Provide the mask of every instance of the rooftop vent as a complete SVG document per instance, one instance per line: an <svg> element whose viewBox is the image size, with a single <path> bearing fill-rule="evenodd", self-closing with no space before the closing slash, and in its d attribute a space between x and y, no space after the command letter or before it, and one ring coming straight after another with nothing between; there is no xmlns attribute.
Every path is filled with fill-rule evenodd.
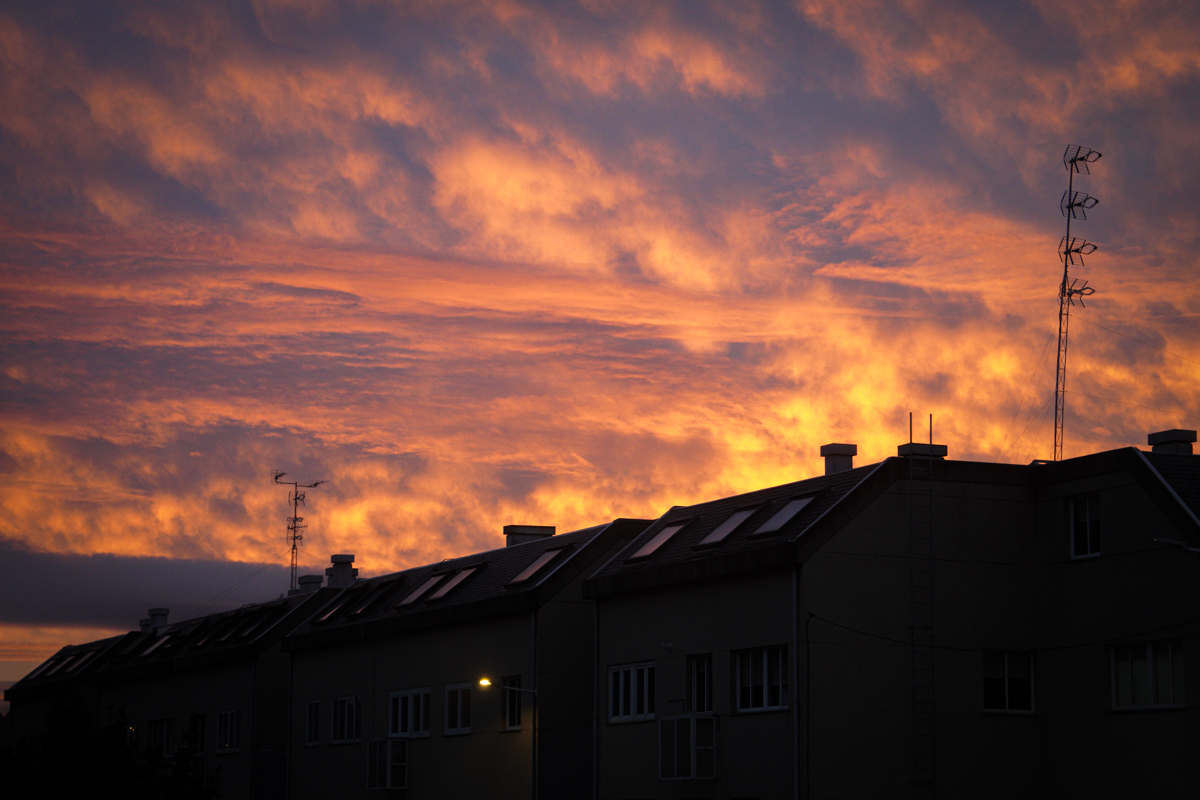
<svg viewBox="0 0 1200 800"><path fill-rule="evenodd" d="M332 567L326 569L325 574L328 578L327 585L332 588L344 588L353 584L358 574L358 570L352 567L355 556L351 554L336 554L331 556Z"/></svg>
<svg viewBox="0 0 1200 800"><path fill-rule="evenodd" d="M946 457L948 450L947 445L922 443L909 443L898 446L898 455L901 457L907 457L914 456L926 458L932 457L938 459L942 459Z"/></svg>
<svg viewBox="0 0 1200 800"><path fill-rule="evenodd" d="M853 470L853 457L857 455L857 444L830 443L820 446L820 454L825 460L825 474L828 475Z"/></svg>
<svg viewBox="0 0 1200 800"><path fill-rule="evenodd" d="M288 597L293 596L313 593L320 589L323 581L322 576L313 574L299 576L298 580L299 588L288 591Z"/></svg>
<svg viewBox="0 0 1200 800"><path fill-rule="evenodd" d="M1193 430L1172 429L1148 434L1148 443L1152 448L1152 452L1159 453L1189 455L1193 454L1192 444L1197 441L1197 432Z"/></svg>
<svg viewBox="0 0 1200 800"><path fill-rule="evenodd" d="M143 632L165 626L168 622L169 608L160 608L152 608L148 610L148 617L139 621L140 629Z"/></svg>
<svg viewBox="0 0 1200 800"><path fill-rule="evenodd" d="M520 525L507 525L503 527L503 532L506 538L506 547L508 547L544 539L555 535L556 526Z"/></svg>

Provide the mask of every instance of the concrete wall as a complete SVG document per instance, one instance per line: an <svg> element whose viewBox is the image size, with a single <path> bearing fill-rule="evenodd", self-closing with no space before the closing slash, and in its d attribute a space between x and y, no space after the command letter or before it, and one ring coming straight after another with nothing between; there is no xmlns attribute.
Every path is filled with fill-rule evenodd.
<svg viewBox="0 0 1200 800"><path fill-rule="evenodd" d="M219 771L222 798L252 798L252 764L254 751L265 744L256 735L256 727L270 717L270 713L255 713L254 670L252 662L244 661L198 670L111 683L101 683L96 690L99 723L103 724L109 711L123 712L138 729L139 747L148 746L150 720L172 718L172 748L179 747L192 714L202 714L205 719L203 754L206 775ZM217 751L218 713L238 710L240 722L239 748L235 751ZM274 679L286 687L286 670L275 674Z"/></svg>
<svg viewBox="0 0 1200 800"><path fill-rule="evenodd" d="M1153 544L1153 538L1195 538L1162 510L1139 477L1117 469L1038 488L1029 471L950 463L935 483L933 554L937 795L952 798L1200 796L1200 776L1189 755L1200 729L1200 647L1196 623L1155 634L1151 630L1200 618L1200 561L1190 554ZM910 548L908 485L903 479L893 484L803 563L798 583L798 662L790 700L812 716L799 715L800 736L792 736L790 712L733 713L730 652L792 641L791 573L787 570L601 598L599 666L649 661L657 665L659 716L681 712L686 655L713 652L719 729L717 780L658 781L657 720L600 725L600 798L690 797L793 797L794 757L801 763L801 794L818 797L911 797L913 792ZM1112 709L1111 643L1181 639L1186 655L1187 708L1129 711ZM1034 713L993 712L983 710L983 650L1034 651ZM1104 539L1100 558L1072 561L1063 516L1065 496L1099 492ZM805 624L812 643L805 653Z"/></svg>

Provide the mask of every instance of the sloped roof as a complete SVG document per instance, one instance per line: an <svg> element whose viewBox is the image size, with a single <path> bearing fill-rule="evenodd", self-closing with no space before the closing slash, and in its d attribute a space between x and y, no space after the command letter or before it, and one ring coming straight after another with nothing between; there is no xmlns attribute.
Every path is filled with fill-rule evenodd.
<svg viewBox="0 0 1200 800"><path fill-rule="evenodd" d="M675 506L651 525L590 577L587 590L589 594L603 593L619 584L629 584L630 580L614 581L618 576L636 581L637 574L711 560L728 560L733 553L749 563L754 561L754 551L778 551L780 544L793 543L887 461L689 506ZM761 528L792 501L800 498L812 498L803 508L775 531L760 534ZM717 544L702 544L703 540L740 510L753 512ZM638 552L664 530L683 524L681 528L649 555L638 557Z"/></svg>
<svg viewBox="0 0 1200 800"><path fill-rule="evenodd" d="M375 633L438 624L446 621L485 613L507 613L539 601L544 589L555 589L588 566L600 551L644 528L650 521L619 519L607 524L516 545L473 554L358 581L338 593L310 614L307 620L288 637L285 650L343 640L348 632L357 639L361 631ZM523 572L537 566L519 582Z"/></svg>
<svg viewBox="0 0 1200 800"><path fill-rule="evenodd" d="M66 645L49 658L6 690L6 699L9 692L19 692L30 686L48 686L68 681L92 672L103 659L108 650L125 638L125 636L116 636L79 645Z"/></svg>
<svg viewBox="0 0 1200 800"><path fill-rule="evenodd" d="M1141 452L1190 513L1193 519L1200 519L1200 455L1190 455Z"/></svg>
<svg viewBox="0 0 1200 800"><path fill-rule="evenodd" d="M61 682L86 676L99 681L120 680L165 668L175 670L248 656L289 629L293 613L320 595L327 598L328 589L317 593L298 595L262 603L248 604L233 610L167 624L154 629L138 631L85 644L65 647L6 691L6 698L18 695L28 689L37 691Z"/></svg>

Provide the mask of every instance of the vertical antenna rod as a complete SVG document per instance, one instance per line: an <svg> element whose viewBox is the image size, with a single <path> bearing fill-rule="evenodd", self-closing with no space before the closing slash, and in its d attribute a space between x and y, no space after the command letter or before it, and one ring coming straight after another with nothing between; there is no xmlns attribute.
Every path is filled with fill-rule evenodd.
<svg viewBox="0 0 1200 800"><path fill-rule="evenodd" d="M1054 462L1061 461L1063 448L1068 335L1070 309L1077 297L1084 308L1083 298L1094 293L1094 289L1088 286L1086 280L1070 279L1069 266L1077 263L1083 265L1083 257L1097 250L1096 244L1071 237L1071 219L1086 219L1086 210L1093 207L1099 202L1097 198L1073 189L1073 176L1077 173L1090 174L1089 165L1102 157L1100 152L1078 145L1068 145L1064 153L1063 162L1069 176L1068 188L1064 193L1060 202L1060 208L1066 220L1066 234L1060 242L1059 252L1064 268L1059 294L1058 348L1056 374L1055 403Z"/></svg>
<svg viewBox="0 0 1200 800"><path fill-rule="evenodd" d="M273 472L274 484L287 485L293 487L289 498L293 506L293 514L288 518L287 535L287 541L291 550L290 579L290 590L298 589L297 569L298 563L298 550L303 541L303 533L307 526L304 522L304 518L298 515L298 507L304 504L306 494L300 489L314 488L329 481L319 480L309 484L303 484L296 481L287 481L281 480L287 473L277 470Z"/></svg>

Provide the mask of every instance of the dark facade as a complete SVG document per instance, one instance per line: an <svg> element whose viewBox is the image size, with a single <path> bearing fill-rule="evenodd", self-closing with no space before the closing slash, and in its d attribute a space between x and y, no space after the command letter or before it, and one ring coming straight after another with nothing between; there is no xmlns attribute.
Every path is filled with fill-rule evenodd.
<svg viewBox="0 0 1200 800"><path fill-rule="evenodd" d="M598 798L697 797L1061 797L1198 796L1200 777L1189 756L1199 729L1200 564L1194 554L1156 538L1200 546L1200 457L1174 452L1111 451L1062 462L1021 466L945 461L927 446L905 447L912 455L788 485L669 511L585 583L585 594L598 602Z"/></svg>
<svg viewBox="0 0 1200 800"><path fill-rule="evenodd" d="M523 543L355 583L314 611L308 620L284 641L292 659L292 798L369 797L384 789L402 790L407 798L470 798L587 797L591 783L593 652L592 605L581 597L582 579L644 528L648 520L617 520L604 526L555 536L529 536Z"/></svg>
<svg viewBox="0 0 1200 800"><path fill-rule="evenodd" d="M216 784L222 798L286 798L288 662L279 645L282 637L304 618L306 610L334 592L323 589L204 617L170 624L166 609L154 609L139 631L89 644L65 648L8 690L15 747L39 749L49 734L53 740L55 716L71 713L93 733L86 741L118 724L127 749L159 765L165 775L185 748L196 772L196 785Z"/></svg>
<svg viewBox="0 0 1200 800"><path fill-rule="evenodd" d="M1191 454L1194 431L1152 434L1153 453L1126 448L1049 464L1013 465L951 461L940 445L904 445L897 457L853 469L853 445L827 445L827 475L672 510L656 521L623 520L554 537L551 530L513 526L507 547L359 581L348 556L335 556L326 588L183 623L154 617L126 636L63 649L7 692L14 741L35 741L67 703L98 725L119 709L135 748L170 753L198 725L204 774L220 773L222 797L580 798L968 798L1200 796L1200 773L1190 763L1200 719L1200 458Z"/></svg>

